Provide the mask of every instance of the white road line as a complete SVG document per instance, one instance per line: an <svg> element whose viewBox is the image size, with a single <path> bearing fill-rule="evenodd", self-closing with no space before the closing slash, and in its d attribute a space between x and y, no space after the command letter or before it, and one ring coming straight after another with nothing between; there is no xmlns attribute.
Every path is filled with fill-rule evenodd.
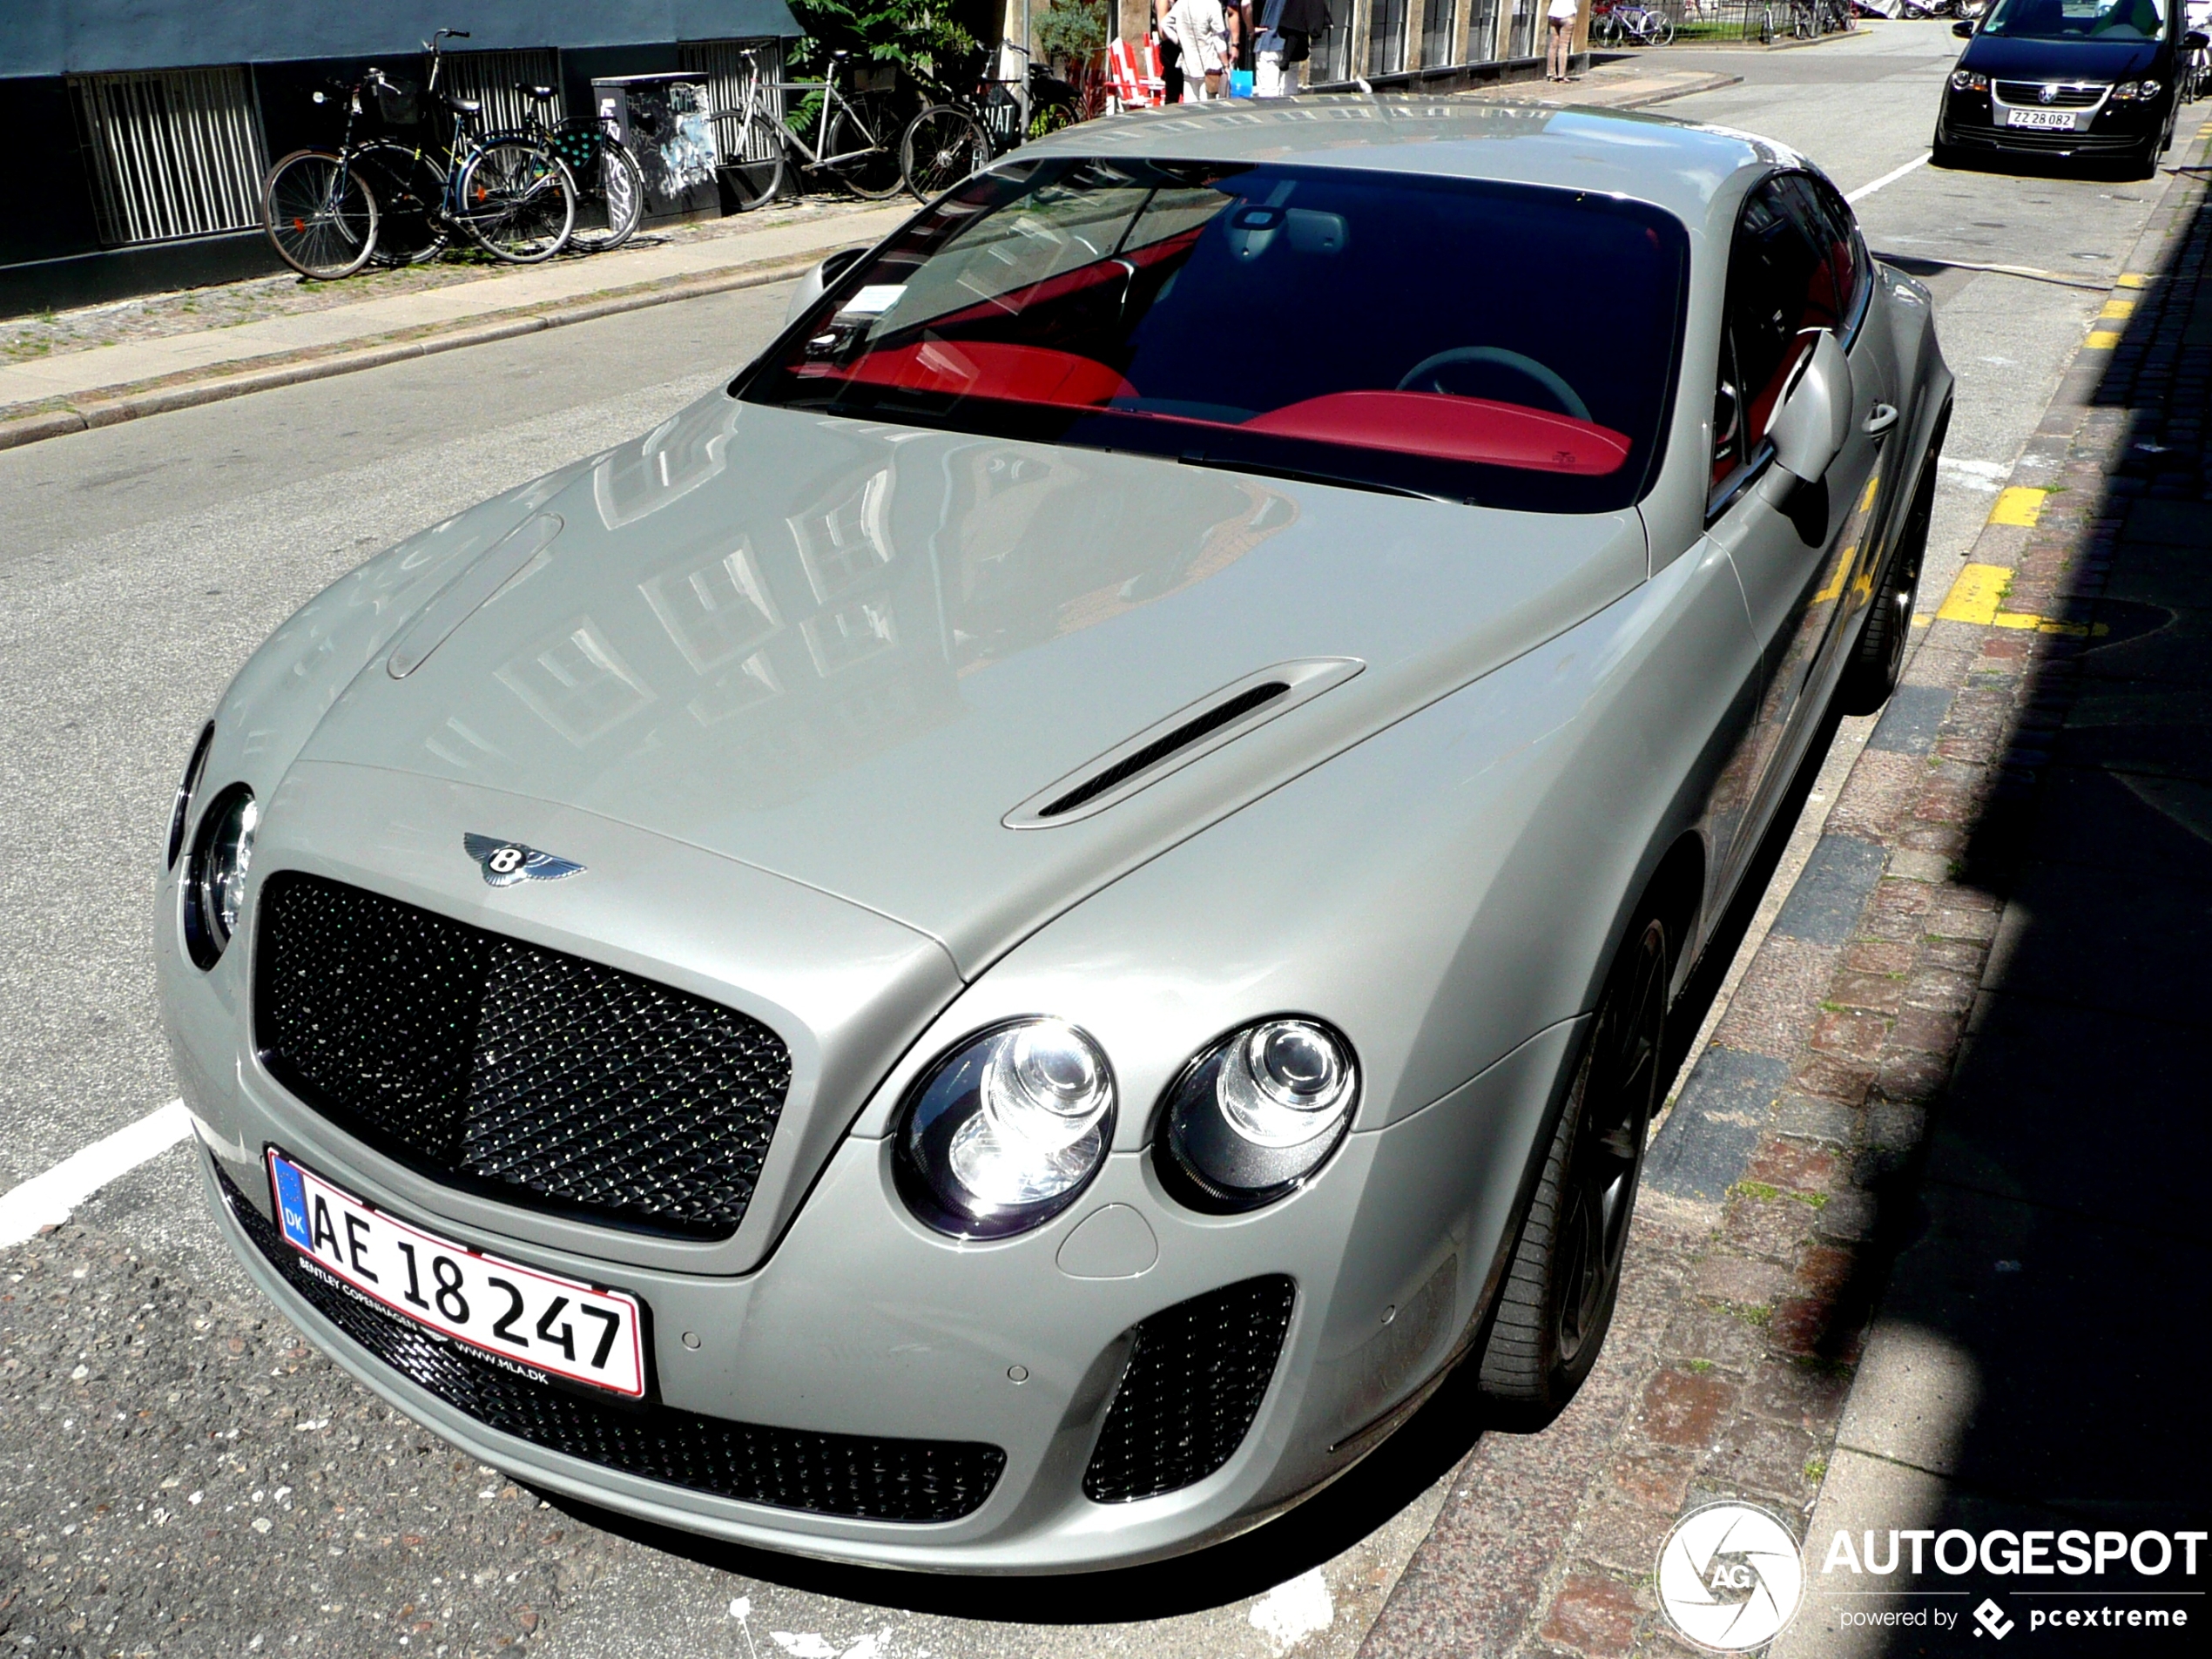
<svg viewBox="0 0 2212 1659"><path fill-rule="evenodd" d="M1925 152L1845 196L1846 203L1854 205L1907 175L1931 160L1932 152Z"/></svg>
<svg viewBox="0 0 2212 1659"><path fill-rule="evenodd" d="M104 1186L162 1153L191 1133L191 1118L180 1099L171 1102L141 1119L81 1150L56 1166L0 1195L0 1247L24 1242L44 1227L65 1222L76 1208Z"/></svg>

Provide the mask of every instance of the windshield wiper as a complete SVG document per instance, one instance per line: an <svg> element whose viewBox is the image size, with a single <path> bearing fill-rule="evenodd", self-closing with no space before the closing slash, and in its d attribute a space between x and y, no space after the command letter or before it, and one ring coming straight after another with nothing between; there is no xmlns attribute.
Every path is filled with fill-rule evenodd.
<svg viewBox="0 0 2212 1659"><path fill-rule="evenodd" d="M1359 476L1324 470L1210 455L1202 450L1185 450L1177 456L1181 464L1280 478L1289 481L1335 486L1454 505L1480 506L1480 502L1474 496L1448 496Z"/></svg>

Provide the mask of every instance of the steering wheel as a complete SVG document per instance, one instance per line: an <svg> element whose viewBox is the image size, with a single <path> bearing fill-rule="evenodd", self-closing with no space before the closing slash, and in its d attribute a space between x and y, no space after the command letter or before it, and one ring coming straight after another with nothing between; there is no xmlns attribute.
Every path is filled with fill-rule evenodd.
<svg viewBox="0 0 2212 1659"><path fill-rule="evenodd" d="M1491 347L1465 347L1441 351L1422 361L1399 380L1395 390L1413 390L1426 375L1430 381L1432 388L1441 393L1444 388L1435 381L1435 372L1448 366L1464 363L1487 364L1515 373L1535 383L1561 406L1561 412L1586 423L1593 419L1587 405L1567 381L1550 368L1527 355L1504 348Z"/></svg>

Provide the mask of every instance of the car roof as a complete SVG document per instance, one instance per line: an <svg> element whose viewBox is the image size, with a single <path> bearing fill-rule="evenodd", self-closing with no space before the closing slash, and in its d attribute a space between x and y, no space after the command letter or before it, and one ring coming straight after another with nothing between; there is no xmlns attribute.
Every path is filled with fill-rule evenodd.
<svg viewBox="0 0 2212 1659"><path fill-rule="evenodd" d="M1130 112L1078 125L1012 152L1011 161L1048 153L1141 156L1190 160L1293 163L1599 190L1651 202L1695 226L1703 226L1716 195L1743 168L1797 164L1799 158L1783 145L1731 130L1642 113L1460 98L1323 95L1268 102L1238 100Z"/></svg>

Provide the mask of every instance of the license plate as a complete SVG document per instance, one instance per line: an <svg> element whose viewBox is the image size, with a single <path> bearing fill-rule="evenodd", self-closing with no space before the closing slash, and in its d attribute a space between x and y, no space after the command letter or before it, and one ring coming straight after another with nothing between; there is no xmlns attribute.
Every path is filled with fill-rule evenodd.
<svg viewBox="0 0 2212 1659"><path fill-rule="evenodd" d="M270 1148L267 1164L280 1231L288 1244L339 1280L404 1318L516 1366L640 1399L645 1392L640 1305L632 1298L487 1256L397 1220Z"/></svg>
<svg viewBox="0 0 2212 1659"><path fill-rule="evenodd" d="M2072 131L2075 125L2075 117L2067 111L2013 109L2007 111L2007 125L2014 127Z"/></svg>

